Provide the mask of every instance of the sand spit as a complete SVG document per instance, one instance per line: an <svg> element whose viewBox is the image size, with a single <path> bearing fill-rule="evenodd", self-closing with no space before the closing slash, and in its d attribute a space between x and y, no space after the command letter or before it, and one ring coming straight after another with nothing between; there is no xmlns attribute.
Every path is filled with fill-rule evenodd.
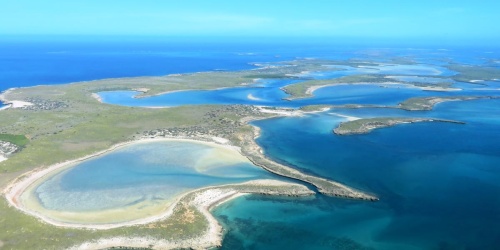
<svg viewBox="0 0 500 250"><path fill-rule="evenodd" d="M262 149L254 140L260 136L260 128L254 126L254 138L246 137L241 139L247 143L241 147L242 152L254 165L259 166L268 171L278 175L306 182L311 184L318 188L318 191L326 195L346 198L375 201L379 199L377 197L363 192L334 181L323 178L310 175L303 173L295 169L278 163L266 157Z"/></svg>
<svg viewBox="0 0 500 250"><path fill-rule="evenodd" d="M260 136L260 128L252 125L254 132L253 137L245 134L240 134L239 139L244 142L241 146L241 153L245 156L255 165L275 174L309 183L317 187L319 192L326 195L354 199L375 201L380 199L375 196L355 189L334 181L319 177L303 173L296 169L278 163L266 157L263 150L254 140ZM260 112L275 114L273 117L293 116L302 116L306 113L315 113L313 112L305 112L300 110L286 109L268 109L265 107L256 106ZM263 118L249 117L245 117L241 119L241 123L248 123L255 120L272 118L270 117ZM350 117L354 120L359 117ZM324 109L328 110L331 108L326 108Z"/></svg>
<svg viewBox="0 0 500 250"><path fill-rule="evenodd" d="M381 128L391 127L400 124L406 124L424 122L440 122L460 124L466 124L463 122L451 120L428 118L411 118L389 117L383 117L381 118L366 118L353 121L342 122L338 127L333 130L334 133L338 135L348 135L365 134L369 133L373 130Z"/></svg>
<svg viewBox="0 0 500 250"><path fill-rule="evenodd" d="M319 89L322 88L330 86L338 85L336 84L332 84L330 85L326 85L316 86L312 86L307 89L305 93L307 95L313 95L314 92Z"/></svg>
<svg viewBox="0 0 500 250"><path fill-rule="evenodd" d="M208 220L208 227L204 233L195 238L176 240L166 240L147 237L120 237L106 238L73 246L69 249L100 249L121 246L140 248L167 249L176 249L180 248L195 249L205 249L222 245L223 229L210 212L211 209L224 202L246 194L254 193L295 196L305 196L314 194L314 192L301 185L274 180L257 180L247 182L240 184L233 184L215 187L209 187L193 191L184 195L175 206L193 206Z"/></svg>
<svg viewBox="0 0 500 250"><path fill-rule="evenodd" d="M93 93L90 95L98 101L98 102L103 103L102 97L98 94L97 93Z"/></svg>
<svg viewBox="0 0 500 250"><path fill-rule="evenodd" d="M438 91L442 92L455 91L460 91L463 89L457 88L453 88L437 86L418 86L408 83L404 83L384 82L382 83L339 83L329 84L317 86L312 86L308 88L307 89L305 93L307 97L300 97L303 98L308 98L309 95L310 96L314 95L314 92L319 89L327 87L346 85L373 85L386 86L401 85L406 87L415 88L425 91ZM291 98L294 99L301 99L299 98Z"/></svg>
<svg viewBox="0 0 500 250"><path fill-rule="evenodd" d="M251 193L271 195L304 196L315 194L303 185L274 180L258 180L237 184L232 184L202 188L185 193L176 199L163 213L142 219L123 223L90 225L84 224L73 224L56 221L36 212L25 209L20 201L20 195L34 182L53 172L91 158L133 143L141 143L153 141L186 141L214 145L238 151L237 147L226 144L227 140L223 138L215 138L222 145L211 142L185 139L167 138L145 139L117 144L108 149L77 159L56 164L47 168L34 170L19 177L5 188L3 192L10 205L29 215L34 216L49 224L62 227L106 230L119 227L142 225L167 219L173 214L177 206L186 205L193 207L201 212L209 223L206 231L198 237L190 239L176 240L165 240L143 237L130 238L124 237L118 237L103 239L93 242L87 242L73 247L72 249L99 249L116 246L139 247L150 247L152 244L154 249L167 249L182 248L203 249L220 245L222 241L222 228L210 213L210 209L226 201L239 196Z"/></svg>

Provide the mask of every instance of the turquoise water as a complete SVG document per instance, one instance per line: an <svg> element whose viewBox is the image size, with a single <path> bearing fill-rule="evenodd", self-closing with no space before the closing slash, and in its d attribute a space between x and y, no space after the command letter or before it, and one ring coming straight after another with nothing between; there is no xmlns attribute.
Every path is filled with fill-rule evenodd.
<svg viewBox="0 0 500 250"><path fill-rule="evenodd" d="M123 91L101 92L100 95L105 103L127 106L152 107L167 107L185 105L220 104L239 104L290 107L296 108L307 105L320 104L332 104L336 105L357 103L360 104L396 105L406 99L416 95L425 96L442 95L442 93L423 91L405 86L392 86L384 88L379 86L364 84L358 85L340 85L321 88L315 91L312 98L289 101L282 99L288 96L280 89L280 85L276 86L232 88L210 91L184 91L145 98L132 98L139 92L131 91Z"/></svg>
<svg viewBox="0 0 500 250"><path fill-rule="evenodd" d="M381 201L373 203L338 199L319 195L315 197L297 199L254 196L240 198L222 205L213 212L225 226L227 232L221 249L379 249L383 250L416 249L496 249L500 244L500 170L500 132L500 100L486 100L440 103L431 111L412 112L396 109L338 109L297 118L279 118L255 122L263 131L258 141L268 156L279 162L293 166L305 172L329 178L378 195ZM260 83L258 87L231 88L213 91L192 91L180 92L144 99L133 99L134 92L106 92L101 94L106 102L119 105L142 106L172 106L190 104L247 104L288 107L297 107L313 104L363 104L396 105L410 97L468 95L500 95L498 82L484 82L480 85L456 82L446 77L456 74L439 66L423 65L390 65L357 69L348 68L342 73L335 72L313 73L308 76L317 79L334 78L352 74L391 74L403 81L417 80L429 83L446 81L463 90L451 92L431 92L400 85L375 86L371 85L340 85L318 89L311 98L291 101L282 100L286 95L279 88L301 80L277 80ZM431 123L407 124L374 131L368 135L336 136L331 130L345 119L337 114L368 118L389 116L404 117L429 117L465 121L465 125L446 123Z"/></svg>
<svg viewBox="0 0 500 250"><path fill-rule="evenodd" d="M437 77L416 76L415 76L393 76L391 77L400 81L409 82L421 82L433 84L436 84L444 82L447 83L453 83L454 81L449 79Z"/></svg>
<svg viewBox="0 0 500 250"><path fill-rule="evenodd" d="M258 105L296 108L307 105L324 104L338 105L349 104L396 105L411 97L467 95L500 95L499 84L495 82L484 82L483 85L455 82L449 78L457 73L440 66L423 64L409 65L383 64L379 66L365 66L357 68L342 66L335 66L344 70L337 71L311 72L303 77L315 79L330 79L359 74L394 74L394 78L404 82L419 81L423 83L432 84L443 82L453 83L453 87L461 88L463 90L446 92L440 91L425 91L412 86L400 84L365 84L328 86L316 90L313 97L289 101L284 99L289 96L282 91L282 87L303 81L306 79L294 80L263 80L259 83L251 86L228 88L216 90L195 90L175 92L144 98L133 98L140 92L132 91L111 91L98 93L103 102L116 105L127 106L152 107L168 107L186 105L221 104L227 105L232 104Z"/></svg>
<svg viewBox="0 0 500 250"><path fill-rule="evenodd" d="M142 203L144 207L151 206L163 206L179 194L202 187L208 186L242 182L262 178L272 178L271 174L253 165L236 151L213 146L209 144L203 144L186 141L157 141L132 144L97 157L79 163L45 180L32 190L33 196L45 210L67 212L92 212L99 213L111 209L125 209L130 206Z"/></svg>
<svg viewBox="0 0 500 250"><path fill-rule="evenodd" d="M435 110L427 112L411 112L394 109L340 109L298 118L282 118L256 122L262 129L262 136L258 142L270 157L316 175L324 176L379 195L380 202L365 202L332 198L319 195L307 198L285 198L251 195L223 204L213 211L217 218L225 225L226 231L222 249L499 249L500 243L500 172L499 119L500 103L497 99L438 104ZM0 91L8 88L117 77L156 75L214 70L235 70L255 68L253 62L271 62L310 57L341 60L352 59L390 63L390 57L411 58L420 64L411 66L392 65L334 72L311 73L311 78L322 79L339 77L350 74L390 74L405 80L414 80L416 76L427 76L423 81L434 83L436 77L454 75L443 67L450 62L498 67L499 50L476 48L374 48L370 46L341 46L326 44L308 46L283 44L217 43L174 41L76 41L30 41L0 41ZM164 202L175 193L206 185L215 185L266 177L270 174L245 163L206 170L193 168L201 151L191 150L186 154L171 153L179 162L166 161L162 163L150 160L164 159L163 145L129 151L118 151L77 166L54 177L37 190L37 198L47 209L80 213L111 209L145 202L151 204ZM499 95L500 82L492 81L475 84L454 82L453 86L466 90L445 93L393 87L387 88L348 85L323 88L315 92L316 97L292 102L281 100L287 95L278 89L292 82L286 81L264 81L251 87L213 91L189 91L138 100L131 98L135 92L101 93L107 103L128 106L172 106L190 104L252 104L294 107L310 104L338 104L353 103L393 105L411 96L474 95ZM332 113L363 117L386 116L420 116L464 120L466 125L439 123L419 123L378 130L366 135L340 137L333 135L332 129L344 119Z"/></svg>
<svg viewBox="0 0 500 250"><path fill-rule="evenodd" d="M273 199L266 197L252 197L242 198L219 207L214 214L228 226L228 232L222 249L452 249L497 249L500 243L500 150L498 129L500 125L500 100L481 100L477 101L443 103L427 114L435 117L450 118L466 121L465 125L442 123L424 123L396 126L391 128L376 130L368 135L342 136L334 135L331 131L342 119L326 113L297 118L281 118L254 122L263 130L258 142L270 157L316 175L324 176L379 195L380 201L375 203L344 200L319 195L313 199ZM377 108L370 111L377 117Z"/></svg>

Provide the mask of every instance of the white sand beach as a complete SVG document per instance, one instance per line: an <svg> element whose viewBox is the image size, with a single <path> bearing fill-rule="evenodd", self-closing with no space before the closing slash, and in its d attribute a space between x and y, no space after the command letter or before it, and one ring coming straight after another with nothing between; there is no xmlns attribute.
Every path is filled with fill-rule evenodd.
<svg viewBox="0 0 500 250"><path fill-rule="evenodd" d="M39 211L35 211L26 207L24 202L28 202L32 207L36 207L29 201L23 201L22 197L23 193L28 192L36 182L45 178L53 175L67 168L74 166L75 164L112 151L130 144L151 142L155 141L182 141L207 145L214 147L232 151L241 156L240 158L247 160L240 153L240 148L228 144L228 139L215 137L213 142L202 141L186 139L170 138L146 139L124 142L113 146L108 149L74 160L64 162L53 165L47 168L34 170L18 178L4 189L4 193L9 203L13 206L27 214L37 217L50 224L63 227L98 229L107 229L134 225L145 224L164 219L168 217L172 214L172 210L175 205L183 197L191 192L179 195L173 198L168 209L155 210L150 212L157 213L156 215L145 218L129 221L115 223L101 224L82 224L58 220L43 214ZM65 211L64 215L70 216L72 214Z"/></svg>

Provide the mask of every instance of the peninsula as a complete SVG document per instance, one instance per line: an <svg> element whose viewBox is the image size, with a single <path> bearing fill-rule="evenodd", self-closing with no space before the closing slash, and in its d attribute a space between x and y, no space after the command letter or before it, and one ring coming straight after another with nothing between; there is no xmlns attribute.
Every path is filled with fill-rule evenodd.
<svg viewBox="0 0 500 250"><path fill-rule="evenodd" d="M369 118L359 119L343 122L336 128L333 131L335 134L342 135L365 134L371 132L372 130L402 124L422 122L444 122L460 124L465 124L464 122L449 120L430 118L410 118L388 117L380 117L378 118Z"/></svg>
<svg viewBox="0 0 500 250"><path fill-rule="evenodd" d="M104 225L69 225L46 219L42 214L35 214L25 209L19 197L33 182L59 168L72 162L86 160L122 145L154 138L178 138L211 142L235 147L254 164L275 174L309 183L317 187L319 192L334 196L366 200L377 200L377 197L328 179L304 173L266 158L254 139L258 134L258 130L247 122L254 120L279 116L288 112L276 110L271 112L259 107L236 105L219 106L215 105L186 106L158 109L127 107L104 104L94 97L97 92L115 90L139 90L144 93L139 97L186 89L210 89L226 87L242 86L253 83L257 77L280 74L284 78L310 70L332 70L321 62L308 60L285 63L286 67L272 67L249 71L229 72L213 72L155 77L145 77L103 80L60 85L12 89L1 94L0 100L5 103L22 103L26 105L13 105L0 111L0 137L7 160L0 162L0 185L6 198L0 200L0 210L3 215L1 238L16 241L16 247L28 248L32 246L43 247L78 248L84 246L100 247L119 246L175 248L189 247L202 248L220 245L222 228L208 212L210 208L223 201L242 194L252 193L295 196L312 195L312 191L300 184L271 180L259 180L246 183L209 187L184 194L166 212L142 221L124 226ZM88 231L80 228L108 229L104 231ZM22 226L23 231L11 230ZM23 242L27 238L38 240ZM65 237L69 232L74 236Z"/></svg>
<svg viewBox="0 0 500 250"><path fill-rule="evenodd" d="M276 162L265 156L263 150L254 140L260 136L259 128L252 125L251 121L283 116L297 116L338 107L362 108L366 107L395 108L410 110L429 110L436 104L444 101L469 100L484 98L496 98L489 96L450 96L418 97L407 100L396 106L384 106L357 104L340 106L320 105L306 106L300 109L243 105L204 105L163 108L151 108L129 107L103 103L97 94L104 91L127 90L138 91L137 99L175 91L190 90L209 90L233 87L245 87L259 82L261 78L303 80L283 88L292 99L309 97L319 87L335 84L401 84L431 90L455 90L448 82L438 83L404 83L388 75L365 74L322 80L309 80L307 72L322 72L341 71L349 68L378 67L379 63L348 61L347 62L309 59L258 65L256 70L204 72L153 77L141 77L108 79L59 85L10 89L0 94L0 100L8 106L0 111L0 183L5 199L0 199L0 211L2 215L0 238L11 240L4 245L14 244L19 248L104 248L109 247L206 248L221 245L222 228L209 212L214 206L232 198L247 194L302 196L313 195L316 191L329 196L370 201L378 200L377 196L341 183ZM75 162L83 162L111 151L121 146L152 140L166 139L201 141L232 148L256 166L276 175L277 179L261 179L241 183L204 187L184 193L176 198L174 202L162 211L142 219L116 224L74 224L51 220L46 216L26 208L20 196L40 179ZM340 135L367 133L374 129L405 123L426 122L460 122L426 117L422 118L381 117L377 118L351 119L339 125L333 132Z"/></svg>

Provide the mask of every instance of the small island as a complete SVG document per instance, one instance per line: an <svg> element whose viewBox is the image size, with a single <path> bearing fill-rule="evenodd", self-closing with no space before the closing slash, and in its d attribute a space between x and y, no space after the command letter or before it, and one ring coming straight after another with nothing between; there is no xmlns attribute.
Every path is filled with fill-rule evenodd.
<svg viewBox="0 0 500 250"><path fill-rule="evenodd" d="M394 126L400 124L404 124L422 122L444 122L460 124L465 124L464 122L449 120L438 119L430 118L411 118L389 117L382 117L378 118L370 118L358 119L340 123L338 127L333 130L334 133L338 135L346 135L365 134L371 132L372 130L382 128Z"/></svg>
<svg viewBox="0 0 500 250"><path fill-rule="evenodd" d="M499 97L492 96L445 96L441 97L416 97L408 99L398 105L397 108L412 111L417 111L432 110L435 105L443 102L456 101L478 100L479 99L495 99Z"/></svg>

